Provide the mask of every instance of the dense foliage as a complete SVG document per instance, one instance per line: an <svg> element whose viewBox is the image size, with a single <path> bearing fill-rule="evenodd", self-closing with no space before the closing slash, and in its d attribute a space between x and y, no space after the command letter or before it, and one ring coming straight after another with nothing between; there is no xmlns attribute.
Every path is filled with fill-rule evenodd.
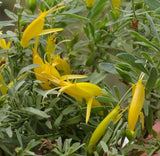
<svg viewBox="0 0 160 156"><path fill-rule="evenodd" d="M160 147L159 134L151 128L160 117L159 113L160 105L159 101L160 95L160 58L160 2L157 0L123 0L125 1L115 0L110 1L104 0L65 0L65 2L60 0L17 0L12 11L5 9L5 13L11 19L7 21L0 21L0 27L1 31L5 28L6 32L4 31L0 33L0 132L0 155L5 156L15 156L42 155L51 156L55 155L66 156L80 156L91 155L100 156L105 155L112 156L117 155L140 155L145 153L150 156L158 153Z"/></svg>

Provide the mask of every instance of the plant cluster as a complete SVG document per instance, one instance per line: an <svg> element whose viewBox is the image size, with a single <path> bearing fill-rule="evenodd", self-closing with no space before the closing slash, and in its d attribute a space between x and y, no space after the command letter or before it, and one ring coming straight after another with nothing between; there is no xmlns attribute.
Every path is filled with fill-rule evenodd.
<svg viewBox="0 0 160 156"><path fill-rule="evenodd" d="M155 122L159 121L160 97L160 62L159 58L160 54L160 40L159 36L160 10L160 2L156 0L135 0L129 1L113 0L109 1L103 0L67 0L63 1L59 0L25 0L27 1L17 0L14 6L14 12L5 9L6 15L11 19L7 21L0 21L0 113L1 117L0 122L0 155L9 156L27 156L32 155L36 156L41 155L51 156L55 155L66 156L77 156L92 155L96 156L107 155L113 156L124 155L140 155L145 154L152 155L158 153L160 148L159 133L152 129ZM14 31L9 30L9 26L14 28ZM2 31L4 27L7 31Z"/></svg>

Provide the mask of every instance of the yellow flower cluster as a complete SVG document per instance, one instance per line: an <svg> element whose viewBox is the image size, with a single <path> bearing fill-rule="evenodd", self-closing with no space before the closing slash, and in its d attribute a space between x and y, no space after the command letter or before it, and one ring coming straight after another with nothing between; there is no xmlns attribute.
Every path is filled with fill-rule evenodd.
<svg viewBox="0 0 160 156"><path fill-rule="evenodd" d="M46 48L46 56L48 61L42 60L37 51L38 49L38 43L40 34L46 34L54 31L43 30L44 22L44 18L50 13L54 10L53 8L48 11L42 12L39 17L32 22L26 29L23 34L21 42L21 45L25 47L29 45L29 40L36 36L35 45L33 51L33 63L41 66L34 68L35 75L37 79L43 83L39 83L43 89L51 89L53 85L59 88L59 94L63 92L74 98L78 101L82 102L83 99L85 99L87 105L86 118L86 122L87 124L90 116L91 108L94 106L100 106L101 104L97 101L95 97L103 95L104 93L102 89L96 85L88 82L81 82L77 83L76 80L74 82L68 81L71 79L75 79L87 77L84 75L72 75L71 69L69 65L66 60L67 59L63 59L58 55L54 55L55 45L56 40L55 35L49 36ZM144 92L144 88L142 84L142 80L141 78L133 88L133 98L129 109L128 118L128 128L133 132L143 106L145 93ZM97 127L94 132L89 142L89 153L92 153L93 148L102 136L104 133L110 121L113 120L115 124L122 116L121 108L118 104L102 121ZM61 27L53 30L56 31L62 30Z"/></svg>
<svg viewBox="0 0 160 156"><path fill-rule="evenodd" d="M96 97L104 94L104 91L98 86L94 84L87 82L77 82L76 79L83 78L87 77L84 75L73 75L70 67L66 60L67 59L62 59L59 55L55 55L54 53L56 41L55 34L49 36L46 48L46 55L47 59L42 60L42 59L38 53L38 48L39 36L63 30L62 28L49 29L43 30L45 17L49 14L57 10L57 9L64 8L64 3L60 3L58 7L54 7L47 11L41 12L39 16L27 27L23 33L22 38L20 43L22 47L29 47L29 42L32 38L36 38L35 43L33 50L33 64L37 64L40 66L33 69L37 80L41 81L40 85L44 89L49 90L54 86L59 88L59 96L62 92L76 99L77 101L82 102L84 98L87 105L86 118L86 122L87 124L90 116L91 108L95 106L100 106L101 104L97 101ZM141 111L142 110L145 97L145 89L142 83L142 77L138 80L137 84L132 87L133 97L129 108L128 117L128 129L133 133L138 120L139 116L142 116ZM102 121L97 127L93 133L90 139L89 144L89 153L92 153L94 147L103 135L104 134L109 123L112 119L116 123L122 116L123 110L122 112L119 103ZM3 77L0 72L0 90L2 94L6 94L8 87L5 86ZM6 43L5 39L0 39L0 47L6 50L10 49L11 42ZM117 13L121 0L112 0L113 12ZM94 0L84 0L88 7L94 7ZM70 81L74 79L74 82ZM144 123L144 121L141 122Z"/></svg>
<svg viewBox="0 0 160 156"><path fill-rule="evenodd" d="M134 130L139 116L141 117L142 129L144 125L143 113L141 113L141 109L142 110L145 97L145 89L142 83L142 79L144 75L138 80L137 84L132 86L132 90L133 96L129 109L128 116L128 128L131 133L132 137L134 134ZM117 105L100 123L95 130L92 135L89 142L88 148L88 152L91 153L93 152L93 148L104 134L109 123L112 119L113 120L115 124L122 116L123 115L123 111L121 111L121 109L119 105Z"/></svg>
<svg viewBox="0 0 160 156"><path fill-rule="evenodd" d="M35 74L36 78L42 82L40 84L43 89L52 89L51 84L60 88L59 93L59 94L63 92L73 97L77 100L81 102L84 98L85 100L87 105L86 122L87 123L89 119L91 108L93 106L100 106L100 104L96 99L95 97L103 94L103 90L101 88L94 84L87 82L83 82L79 83L75 82L70 82L69 79L75 79L87 77L84 75L72 75L71 73L71 69L69 65L66 61L66 59L62 59L59 55L54 55L55 43L56 39L52 39L55 37L52 34L48 39L48 43L46 47L46 53L48 61L43 61L39 55L37 51L38 49L38 45L39 37L41 34L45 34L43 29L44 23L44 19L47 15L55 10L54 8L53 8L48 11L42 12L38 18L37 18L26 28L24 32L21 41L21 45L26 48L29 44L29 40L35 37L36 37L35 46L33 50L33 63L35 64L39 64L40 66L34 69ZM57 31L61 30L63 30L59 28L53 30ZM51 31L46 31L47 33L51 33Z"/></svg>

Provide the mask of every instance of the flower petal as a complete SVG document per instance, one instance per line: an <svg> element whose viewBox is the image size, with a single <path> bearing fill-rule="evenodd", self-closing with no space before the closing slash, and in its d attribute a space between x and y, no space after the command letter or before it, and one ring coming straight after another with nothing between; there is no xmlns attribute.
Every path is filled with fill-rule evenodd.
<svg viewBox="0 0 160 156"><path fill-rule="evenodd" d="M142 108L143 106L145 95L145 91L144 87L142 83L142 82L141 78L140 80L138 80L137 84L136 84L134 93L130 106L128 116L128 128L132 131L134 131L135 126L137 122L139 116Z"/></svg>
<svg viewBox="0 0 160 156"><path fill-rule="evenodd" d="M86 118L86 124L87 124L89 119L92 105L93 101L93 97L89 98L89 99L87 103L87 107Z"/></svg>

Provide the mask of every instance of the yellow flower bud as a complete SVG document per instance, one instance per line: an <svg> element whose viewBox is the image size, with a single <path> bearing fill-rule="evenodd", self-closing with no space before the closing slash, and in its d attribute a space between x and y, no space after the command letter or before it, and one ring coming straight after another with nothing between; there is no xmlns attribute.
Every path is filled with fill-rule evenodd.
<svg viewBox="0 0 160 156"><path fill-rule="evenodd" d="M134 89L134 92L132 100L130 106L128 116L128 126L129 130L134 131L134 129L136 125L137 121L143 106L145 95L145 90L143 84L142 85L142 81L141 79L139 80L138 81Z"/></svg>
<svg viewBox="0 0 160 156"><path fill-rule="evenodd" d="M3 49L8 50L10 47L11 43L10 40L7 44L5 40L6 39L0 39L0 47ZM0 36L2 34L1 30L0 32Z"/></svg>
<svg viewBox="0 0 160 156"><path fill-rule="evenodd" d="M119 10L118 10L120 6L121 0L112 0L112 3L113 13L117 14L118 12L119 14Z"/></svg>
<svg viewBox="0 0 160 156"><path fill-rule="evenodd" d="M88 152L91 153L92 153L93 148L104 134L108 125L109 124L111 120L113 120L115 124L122 116L122 113L119 113L120 109L120 106L118 105L105 117L97 127L93 133L90 139L89 144L89 148Z"/></svg>
<svg viewBox="0 0 160 156"><path fill-rule="evenodd" d="M48 61L51 62L51 59L55 50L55 45L56 41L55 34L51 35L48 37L48 39L46 49L46 53Z"/></svg>
<svg viewBox="0 0 160 156"><path fill-rule="evenodd" d="M95 3L94 0L84 0L84 1L86 4L88 8L92 8L93 7Z"/></svg>

